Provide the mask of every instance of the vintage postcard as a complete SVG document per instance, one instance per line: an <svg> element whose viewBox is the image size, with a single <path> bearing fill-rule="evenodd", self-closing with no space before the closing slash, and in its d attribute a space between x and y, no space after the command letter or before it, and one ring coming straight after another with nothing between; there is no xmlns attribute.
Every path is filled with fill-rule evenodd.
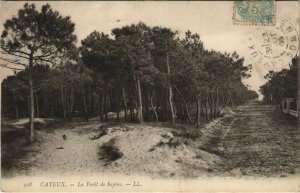
<svg viewBox="0 0 300 193"><path fill-rule="evenodd" d="M300 95L299 82L299 1L249 0L233 1L0 1L0 16L1 49L0 60L1 100L1 191L6 192L219 192L290 192L300 192L300 118L299 101Z"/></svg>

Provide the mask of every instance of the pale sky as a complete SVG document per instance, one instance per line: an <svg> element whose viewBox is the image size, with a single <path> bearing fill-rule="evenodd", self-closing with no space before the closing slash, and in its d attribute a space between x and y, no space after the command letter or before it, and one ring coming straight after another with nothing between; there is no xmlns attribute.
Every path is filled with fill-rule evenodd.
<svg viewBox="0 0 300 193"><path fill-rule="evenodd" d="M245 58L245 64L253 64L250 58L249 43L249 39L253 38L253 34L259 34L266 29L272 29L275 27L265 26L261 26L239 25L233 24L232 15L233 17L233 2L229 1L221 1L179 2L119 2L81 1L55 1L57 2L50 1L49 3L53 9L58 11L64 16L69 15L75 24L75 33L78 38L78 45L80 45L80 41L95 30L110 34L112 29L141 21L150 26L155 26L157 25L167 27L178 31L182 34L188 30L199 34L205 48L223 52L231 52L236 51L240 56ZM281 1L276 3L276 20L287 19L296 27L299 33L299 7L297 1ZM3 23L17 13L17 10L21 8L25 2L1 2L0 15L0 30L3 31ZM256 65L251 72L252 77L243 82L251 86L251 89L258 91L260 86L266 82L263 77L269 70ZM10 70L1 68L0 80L11 74ZM38 9L46 2L34 2Z"/></svg>

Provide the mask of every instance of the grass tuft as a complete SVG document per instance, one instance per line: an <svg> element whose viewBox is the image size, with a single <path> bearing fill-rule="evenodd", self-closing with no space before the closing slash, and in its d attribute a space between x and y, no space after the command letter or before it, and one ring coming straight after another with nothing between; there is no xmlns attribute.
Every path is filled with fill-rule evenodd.
<svg viewBox="0 0 300 193"><path fill-rule="evenodd" d="M116 147L116 138L114 138L105 143L101 146L99 148L98 154L100 157L100 159L104 160L109 163L117 160L123 157L123 153Z"/></svg>

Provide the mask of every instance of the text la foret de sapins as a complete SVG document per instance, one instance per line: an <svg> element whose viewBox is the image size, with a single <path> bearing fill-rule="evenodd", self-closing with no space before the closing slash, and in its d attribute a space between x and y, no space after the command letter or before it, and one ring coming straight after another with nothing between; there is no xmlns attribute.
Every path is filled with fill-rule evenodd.
<svg viewBox="0 0 300 193"><path fill-rule="evenodd" d="M110 188L125 186L133 186L137 187L142 185L141 184L139 181L135 181L131 183L126 183L126 184L119 182L95 182L97 181L93 182L88 181L86 182L78 182L73 184L71 183L69 184L65 182L41 182L39 187L52 188L58 187L56 188L62 187L60 188L67 187L112 187Z"/></svg>

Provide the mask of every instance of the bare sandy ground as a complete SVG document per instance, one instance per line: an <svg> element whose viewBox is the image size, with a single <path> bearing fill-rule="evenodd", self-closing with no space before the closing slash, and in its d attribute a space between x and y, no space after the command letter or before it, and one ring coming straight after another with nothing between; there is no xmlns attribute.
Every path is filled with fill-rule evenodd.
<svg viewBox="0 0 300 193"><path fill-rule="evenodd" d="M299 132L293 121L287 120L278 113L273 113L274 108L270 106L263 106L253 103L236 108L234 113L230 113L205 125L198 131L192 130L186 133L187 128L179 125L173 128L162 125L140 125L134 124L112 125L107 129L107 133L96 140L95 136L100 132L99 127L104 124L96 121L87 123L83 122L77 122L64 124L60 127L37 130L36 136L38 140L35 144L28 146L13 147L4 145L6 149L13 148L16 155L13 155L13 163L3 174L7 177L23 175L35 176L44 175L76 175L80 174L85 175L101 174L110 175L118 174L133 175L145 175L153 177L188 177L211 176L284 176L299 175L299 154L297 155L299 148ZM103 145L115 148L122 155L114 160L107 159L107 153L103 152ZM64 134L67 139L62 139Z"/></svg>
<svg viewBox="0 0 300 193"><path fill-rule="evenodd" d="M12 173L17 173L31 176L42 175L49 175L53 174L57 175L82 174L102 174L100 173L111 174L117 173L124 174L138 174L154 176L196 176L202 174L209 174L208 171L212 172L214 167L218 167L218 163L222 163L222 158L212 153L207 152L196 147L199 143L186 139L188 144L179 144L175 147L168 145L170 137L163 137L165 133L167 136L174 129L163 127L131 125L113 127L109 129L109 133L96 140L91 140L92 137L97 134L100 123L89 123L84 126L80 125L59 129L50 132L38 131L37 136L39 140L36 144L24 148L29 151L25 156L18 160L19 164ZM115 145L124 156L116 161L106 161L104 156L99 155L100 147L112 139L115 139ZM27 163L31 167L21 167L21 165ZM63 139L62 135L66 135L66 140Z"/></svg>

